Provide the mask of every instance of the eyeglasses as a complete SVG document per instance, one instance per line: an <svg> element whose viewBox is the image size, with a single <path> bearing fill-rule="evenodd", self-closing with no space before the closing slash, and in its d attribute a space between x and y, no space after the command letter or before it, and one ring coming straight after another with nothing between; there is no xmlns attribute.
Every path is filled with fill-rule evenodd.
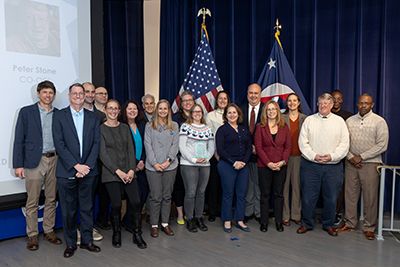
<svg viewBox="0 0 400 267"><path fill-rule="evenodd" d="M76 92L72 93L69 94L75 97L79 97L77 96L81 97L84 96L84 93L79 92L81 93Z"/></svg>
<svg viewBox="0 0 400 267"><path fill-rule="evenodd" d="M103 92L100 92L96 93L96 95L101 95L106 96L109 94L104 92Z"/></svg>

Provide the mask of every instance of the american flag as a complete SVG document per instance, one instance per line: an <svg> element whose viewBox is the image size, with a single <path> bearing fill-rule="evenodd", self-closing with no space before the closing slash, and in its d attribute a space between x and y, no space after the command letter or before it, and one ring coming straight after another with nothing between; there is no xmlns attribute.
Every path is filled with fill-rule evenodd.
<svg viewBox="0 0 400 267"><path fill-rule="evenodd" d="M205 113L212 111L214 109L217 92L223 90L213 56L207 38L205 30L202 30L201 40L194 58L187 74L177 96L172 105L172 110L174 114L179 110L180 100L180 95L187 90L191 91L195 98L196 103L202 106Z"/></svg>

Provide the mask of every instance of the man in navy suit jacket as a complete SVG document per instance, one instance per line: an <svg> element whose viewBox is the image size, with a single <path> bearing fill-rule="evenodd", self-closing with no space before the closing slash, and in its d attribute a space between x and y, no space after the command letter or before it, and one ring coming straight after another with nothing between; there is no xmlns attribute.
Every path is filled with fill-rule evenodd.
<svg viewBox="0 0 400 267"><path fill-rule="evenodd" d="M255 149L253 144L253 155L248 163L249 173L249 177L248 190L246 196L245 223L249 220L254 216L258 222L260 218L260 191L258 181L258 171L256 163L257 161L257 157L255 154ZM257 83L253 83L248 86L247 97L248 103L241 107L243 114L243 123L249 130L249 131L254 138L255 125L260 122L263 104L261 102L261 87ZM254 124L251 123L253 108L254 110Z"/></svg>
<svg viewBox="0 0 400 267"><path fill-rule="evenodd" d="M69 91L69 96L70 106L58 111L55 115L53 125L53 133L56 150L59 157L56 171L59 196L61 205L64 229L64 235L67 246L63 254L67 258L73 256L76 249L77 235L77 211L80 210L80 221L81 241L80 248L86 249L92 252L100 252L100 248L93 244L93 239L92 235L93 227L93 194L95 177L98 173L97 168L97 161L99 150L100 136L99 121L95 113L89 111L83 108L84 100L84 89L81 84L77 83L70 86Z"/></svg>
<svg viewBox="0 0 400 267"><path fill-rule="evenodd" d="M56 182L55 173L57 157L56 157L52 133L52 128L53 116L55 109L52 105L56 92L55 85L51 82L46 80L39 83L37 87L38 102L32 105L24 107L20 110L16 126L13 153L13 165L17 178L25 179L25 183L27 195L26 208L26 230L28 238L27 245L27 249L36 251L39 247L38 240L38 207L40 195L43 184L45 185L44 191L46 199L43 218L43 227L45 239L54 244L61 244L62 242L55 234L53 230L55 224L56 206Z"/></svg>

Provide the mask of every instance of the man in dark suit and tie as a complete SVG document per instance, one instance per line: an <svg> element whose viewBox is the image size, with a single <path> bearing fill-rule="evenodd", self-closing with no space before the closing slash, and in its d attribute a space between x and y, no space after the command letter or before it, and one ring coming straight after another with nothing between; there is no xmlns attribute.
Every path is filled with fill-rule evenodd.
<svg viewBox="0 0 400 267"><path fill-rule="evenodd" d="M55 85L51 82L46 80L39 83L37 87L38 102L32 105L24 107L20 110L16 124L14 145L13 152L13 165L17 178L25 179L25 183L27 195L26 207L26 230L28 238L27 245L27 249L33 251L39 249L38 236L38 207L41 190L44 184L45 203L43 219L43 226L44 236L47 241L58 245L63 242L55 235L53 229L55 224L56 208L56 178L55 174L57 158L53 141L52 128L53 118L55 109L52 105L56 92Z"/></svg>
<svg viewBox="0 0 400 267"><path fill-rule="evenodd" d="M257 161L257 157L255 154L255 148L253 144L253 155L248 163L249 173L249 178L248 189L246 197L245 222L249 220L254 216L258 222L260 218L260 191L258 181L258 171L256 163ZM252 137L254 137L255 125L260 122L261 114L262 110L261 95L261 87L257 83L253 83L248 86L247 95L248 104L241 107L243 114L243 124L248 127Z"/></svg>
<svg viewBox="0 0 400 267"><path fill-rule="evenodd" d="M67 246L63 254L67 258L73 256L76 249L77 235L77 212L80 211L81 249L86 249L92 252L100 252L100 248L93 244L93 239L92 235L93 227L93 194L95 178L98 173L97 168L97 160L99 152L100 134L99 125L99 121L95 113L89 111L83 108L85 94L84 93L84 88L80 83L75 83L69 87L69 97L70 105L55 114L53 125L53 134L56 151L59 157L56 172L59 195L61 205L64 230L64 235Z"/></svg>

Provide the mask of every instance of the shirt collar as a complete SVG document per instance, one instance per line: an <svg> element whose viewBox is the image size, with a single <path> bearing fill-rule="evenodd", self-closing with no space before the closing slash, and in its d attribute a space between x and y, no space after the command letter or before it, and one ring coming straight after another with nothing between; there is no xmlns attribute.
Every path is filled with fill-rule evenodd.
<svg viewBox="0 0 400 267"><path fill-rule="evenodd" d="M70 105L70 109L73 116L82 116L84 112L84 108L83 107L79 110L81 111L75 111Z"/></svg>
<svg viewBox="0 0 400 267"><path fill-rule="evenodd" d="M54 109L54 108L52 105L50 111L48 111L39 104L39 102L37 102L38 107L41 112L44 112L49 113L53 111Z"/></svg>
<svg viewBox="0 0 400 267"><path fill-rule="evenodd" d="M222 109L218 108L217 110L216 108L216 112L222 114L224 113L224 109Z"/></svg>
<svg viewBox="0 0 400 267"><path fill-rule="evenodd" d="M372 108L368 113L363 116L361 116L359 112L357 114L360 119L364 119L371 115L373 113Z"/></svg>
<svg viewBox="0 0 400 267"><path fill-rule="evenodd" d="M256 113L259 109L261 102L260 102L255 106L254 107ZM252 105L248 104L249 110L251 111L253 107Z"/></svg>
<svg viewBox="0 0 400 267"><path fill-rule="evenodd" d="M319 113L317 113L320 118L326 119L331 117L332 113L331 111L328 115L324 116Z"/></svg>

